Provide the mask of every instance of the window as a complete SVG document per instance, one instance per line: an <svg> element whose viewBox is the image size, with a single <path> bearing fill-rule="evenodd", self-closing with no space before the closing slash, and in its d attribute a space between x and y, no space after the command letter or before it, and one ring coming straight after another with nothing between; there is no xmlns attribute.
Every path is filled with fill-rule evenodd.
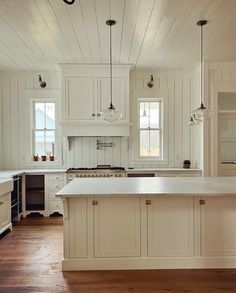
<svg viewBox="0 0 236 293"><path fill-rule="evenodd" d="M56 128L55 117L55 102L33 102L34 116L33 139L34 154L39 156L46 155L46 156L51 155L55 155L55 143L56 131L55 126Z"/></svg>
<svg viewBox="0 0 236 293"><path fill-rule="evenodd" d="M162 129L161 116L162 112L161 108L161 100L140 100L139 103L139 156L143 158L153 158L162 159Z"/></svg>

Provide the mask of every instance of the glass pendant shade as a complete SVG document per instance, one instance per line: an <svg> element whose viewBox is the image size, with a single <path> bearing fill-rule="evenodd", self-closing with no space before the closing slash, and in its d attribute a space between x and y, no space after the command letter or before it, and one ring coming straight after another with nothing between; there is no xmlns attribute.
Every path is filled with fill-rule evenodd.
<svg viewBox="0 0 236 293"><path fill-rule="evenodd" d="M203 103L201 103L200 107L199 107L195 110L193 111L191 116L192 116L194 121L200 122L204 122L210 119L211 119L211 118L213 114L213 112L205 107Z"/></svg>
<svg viewBox="0 0 236 293"><path fill-rule="evenodd" d="M119 110L115 109L115 108L112 103L111 103L109 107L106 109L102 111L103 118L105 121L112 122L116 121L121 119L122 115L122 114Z"/></svg>
<svg viewBox="0 0 236 293"><path fill-rule="evenodd" d="M114 107L112 97L113 99L112 82L112 37L111 26L115 25L117 21L113 20L107 20L106 23L109 27L110 25L110 104L108 108L103 110L102 109L102 114L103 120L110 122L113 122L121 119L122 115L122 113Z"/></svg>

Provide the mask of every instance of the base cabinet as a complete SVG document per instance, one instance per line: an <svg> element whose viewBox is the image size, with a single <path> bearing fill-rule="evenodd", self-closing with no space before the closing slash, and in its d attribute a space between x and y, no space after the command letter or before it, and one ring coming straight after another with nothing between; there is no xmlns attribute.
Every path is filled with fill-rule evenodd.
<svg viewBox="0 0 236 293"><path fill-rule="evenodd" d="M193 210L194 204L193 197L171 197L167 196L165 197L158 197L149 199L148 212L148 225L147 223L148 231L148 256L152 257L155 256L189 256L193 255L193 237L194 233L193 224L194 220L193 215Z"/></svg>
<svg viewBox="0 0 236 293"><path fill-rule="evenodd" d="M93 203L95 203L93 211L94 221L94 257L135 257L140 256L140 197L100 197L94 199Z"/></svg>
<svg viewBox="0 0 236 293"><path fill-rule="evenodd" d="M184 268L236 268L236 236L235 232L236 222L236 196L216 196L200 197L175 195L151 196L121 195L123 196L104 196L98 197L88 196L63 199L64 213L64 251L63 270L89 270L112 269L144 269L167 268L171 269Z"/></svg>
<svg viewBox="0 0 236 293"><path fill-rule="evenodd" d="M47 214L52 214L56 212L57 213L63 214L63 208L61 200L56 198L55 195L61 188L63 188L66 183L66 178L65 173L51 173L45 175L46 189L45 195L46 199L46 206Z"/></svg>
<svg viewBox="0 0 236 293"><path fill-rule="evenodd" d="M8 228L11 228L11 194L9 193L5 194L0 196L0 234Z"/></svg>
<svg viewBox="0 0 236 293"><path fill-rule="evenodd" d="M204 197L203 199L205 204L201 206L201 232L202 256L236 256L236 235L235 231L236 223L236 198L231 196L226 196L224 197Z"/></svg>

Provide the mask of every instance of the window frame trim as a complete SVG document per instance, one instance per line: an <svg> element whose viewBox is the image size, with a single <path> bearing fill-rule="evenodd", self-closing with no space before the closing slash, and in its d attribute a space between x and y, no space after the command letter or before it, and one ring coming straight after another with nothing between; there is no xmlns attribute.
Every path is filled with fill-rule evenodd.
<svg viewBox="0 0 236 293"><path fill-rule="evenodd" d="M55 154L57 157L57 152L58 148L57 147L58 142L57 139L57 107L56 98L32 98L31 103L32 116L31 125L31 153L33 157L36 153L35 146L35 132L38 131L43 131L45 137L45 132L48 131L54 131L55 133ZM42 128L40 129L35 128L36 124L35 109L35 103L45 103L43 104L50 103L54 103L55 107L55 128L53 129ZM45 140L44 143L45 145Z"/></svg>
<svg viewBox="0 0 236 293"><path fill-rule="evenodd" d="M141 161L149 161L153 160L158 161L163 161L164 154L163 153L163 143L164 139L163 134L164 134L163 127L163 112L164 108L163 106L164 102L162 98L150 98L146 97L148 98L138 98L137 107L137 114L138 114L137 128L138 136L137 134L138 141L137 146L138 144L137 154L138 160ZM155 130L159 130L160 138L159 140L160 144L160 156L140 156L140 131L143 130L148 130L146 131ZM160 103L160 109L159 114L160 112L159 119L159 128L141 128L140 125L140 104L141 102L148 103L152 102L156 102Z"/></svg>

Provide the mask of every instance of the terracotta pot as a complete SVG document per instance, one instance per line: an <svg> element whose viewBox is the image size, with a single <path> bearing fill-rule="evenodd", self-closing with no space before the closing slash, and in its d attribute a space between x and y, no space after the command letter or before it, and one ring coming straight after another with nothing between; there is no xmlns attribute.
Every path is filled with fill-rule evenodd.
<svg viewBox="0 0 236 293"><path fill-rule="evenodd" d="M41 157L42 161L46 161L47 160L47 156L46 155L42 155Z"/></svg>
<svg viewBox="0 0 236 293"><path fill-rule="evenodd" d="M190 165L192 164L188 164L184 163L183 166L183 168L188 168L186 169L190 168Z"/></svg>
<svg viewBox="0 0 236 293"><path fill-rule="evenodd" d="M50 155L50 157L49 155L50 161L54 161L55 160L55 156L54 155Z"/></svg>
<svg viewBox="0 0 236 293"><path fill-rule="evenodd" d="M39 161L39 157L40 156L36 155L34 156L33 157L34 162L35 161Z"/></svg>

